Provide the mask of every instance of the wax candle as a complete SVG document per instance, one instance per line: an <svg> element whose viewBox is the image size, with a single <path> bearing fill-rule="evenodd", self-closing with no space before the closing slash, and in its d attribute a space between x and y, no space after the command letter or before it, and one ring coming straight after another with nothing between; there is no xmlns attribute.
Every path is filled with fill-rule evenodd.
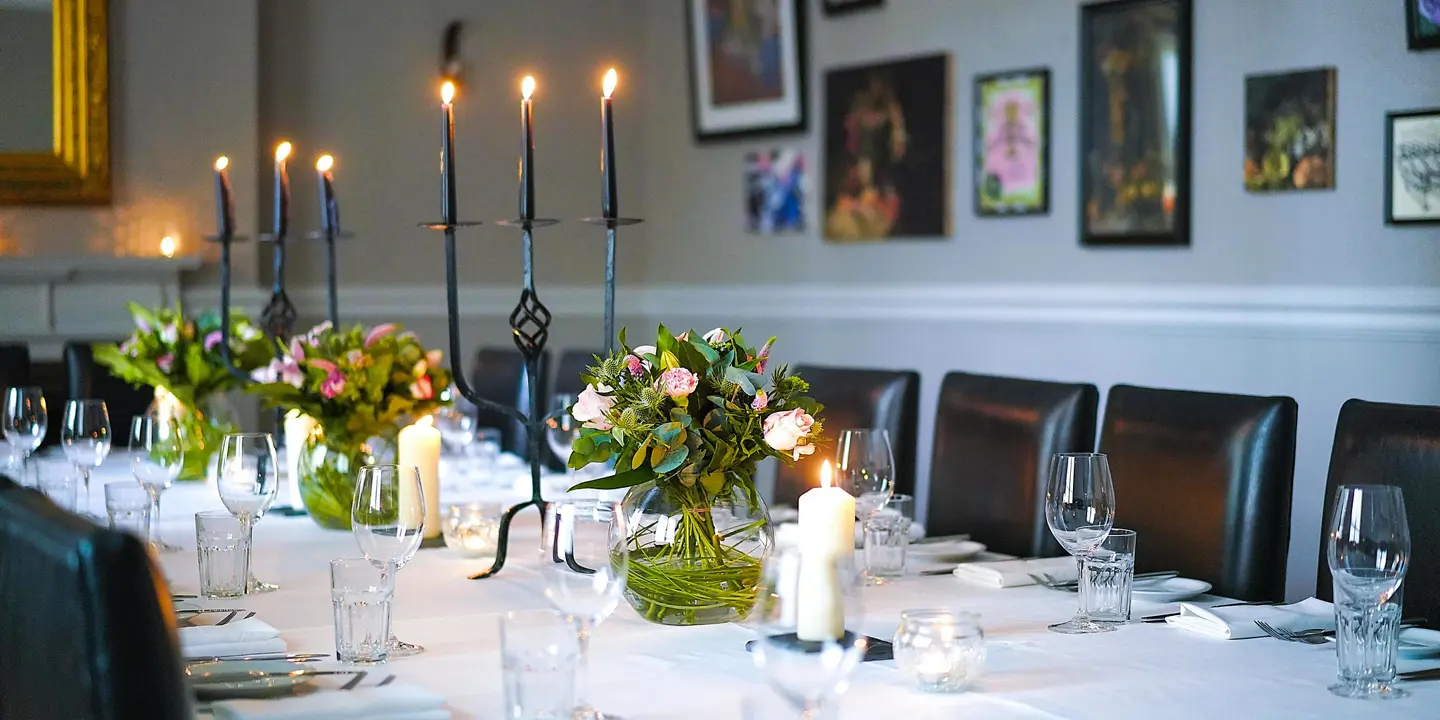
<svg viewBox="0 0 1440 720"><path fill-rule="evenodd" d="M290 201L287 159L291 152L292 146L289 141L279 143L275 155L274 184L274 218L273 223L274 233L277 238L284 237L288 230L289 205Z"/></svg>
<svg viewBox="0 0 1440 720"><path fill-rule="evenodd" d="M319 424L314 419L298 410L292 409L285 416L283 428L285 463L288 480L286 497L289 505L296 509L303 509L305 505L300 489L300 460L305 450L309 437Z"/></svg>
<svg viewBox="0 0 1440 720"><path fill-rule="evenodd" d="M827 460L821 467L821 486L808 491L799 498L799 543L801 554L797 592L796 632L800 640L821 641L839 639L844 633L843 588L840 568L849 563L854 551L854 498L843 490L832 485L831 465Z"/></svg>
<svg viewBox="0 0 1440 720"><path fill-rule="evenodd" d="M609 219L618 218L617 184L614 164L615 160L612 95L617 83L617 72L612 68L607 73L604 80L601 108L602 124L602 141L601 156L602 178L602 217Z"/></svg>
<svg viewBox="0 0 1440 720"><path fill-rule="evenodd" d="M216 191L217 217L217 235L222 238L228 238L233 234L234 226L234 213L230 182L228 176L228 167L229 161L227 156L221 156L214 162Z"/></svg>
<svg viewBox="0 0 1440 720"><path fill-rule="evenodd" d="M522 152L519 164L519 184L520 188L519 205L519 218L523 220L533 220L535 216L534 155L533 118L531 97L535 87L535 79L531 76L526 76L522 82L521 120L522 124Z"/></svg>
<svg viewBox="0 0 1440 720"><path fill-rule="evenodd" d="M832 466L828 460L822 464L820 487L813 488L802 495L798 503L800 532L800 542L803 549L846 557L854 554L855 499L841 488L833 486Z"/></svg>
<svg viewBox="0 0 1440 720"><path fill-rule="evenodd" d="M424 538L438 537L442 531L439 509L440 503L438 471L442 442L440 433L433 425L433 419L427 415L414 424L402 429L398 436L398 455L397 462L402 468L415 467L419 469L424 505ZM408 486L402 482L400 489L403 494Z"/></svg>
<svg viewBox="0 0 1440 720"><path fill-rule="evenodd" d="M340 232L338 206L334 190L332 170L334 162L333 156L327 154L321 156L317 161L316 165L319 193L322 231L327 235Z"/></svg>
<svg viewBox="0 0 1440 720"><path fill-rule="evenodd" d="M441 150L442 170L442 223L453 226L458 219L454 147L453 101L455 92L455 85L448 81L443 84L441 92L442 104L442 146Z"/></svg>

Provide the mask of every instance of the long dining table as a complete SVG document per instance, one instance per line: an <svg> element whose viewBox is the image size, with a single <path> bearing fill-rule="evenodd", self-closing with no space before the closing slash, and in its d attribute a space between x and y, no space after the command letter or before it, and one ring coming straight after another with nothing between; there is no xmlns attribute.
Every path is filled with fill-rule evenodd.
<svg viewBox="0 0 1440 720"><path fill-rule="evenodd" d="M838 705L840 718L1061 718L1073 720L1388 718L1435 718L1440 706L1440 681L1405 683L1411 697L1392 701L1356 701L1335 697L1326 690L1336 679L1334 644L1315 646L1269 639L1218 640L1162 624L1133 623L1110 633L1067 637L1045 628L1074 614L1076 595L1033 586L1004 589L981 588L949 575L908 577L863 591L861 630L874 637L890 639L901 611L911 608L952 607L979 613L987 641L988 673L970 692L934 695L912 689L893 661L862 663ZM490 579L468 580L483 565L445 548L422 549L398 575L392 626L401 639L425 646L425 653L388 662L383 672L446 697L455 718L503 718L498 616L507 611L548 607L538 566L539 515L529 510L512 531L511 554L502 572ZM593 635L589 688L594 706L630 720L673 718L689 720L787 717L752 660L745 648L751 632L736 624L672 628L648 623L623 604ZM350 532L321 529L307 517L270 515L256 525L251 569L261 580L278 584L279 591L208 602L214 607L243 607L280 630L290 652L334 652L328 561L361 554ZM213 483L178 483L163 495L159 527L163 540L180 549L159 555L171 592L194 594L199 588L193 517L197 511L223 508ZM128 464L120 453L95 472L90 510L103 515L103 483L129 481ZM1174 610L1176 606L1135 603L1135 617ZM1427 665L1402 660L1402 670L1439 665Z"/></svg>

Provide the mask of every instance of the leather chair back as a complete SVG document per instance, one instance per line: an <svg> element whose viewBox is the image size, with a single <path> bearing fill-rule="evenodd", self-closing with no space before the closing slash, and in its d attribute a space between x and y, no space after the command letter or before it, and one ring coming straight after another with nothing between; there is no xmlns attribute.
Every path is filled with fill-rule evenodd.
<svg viewBox="0 0 1440 720"><path fill-rule="evenodd" d="M146 413L154 399L154 388L136 388L110 374L108 370L95 362L91 344L67 342L64 347L64 356L68 385L68 395L64 398L48 398L53 425L58 427L63 421L63 413L66 399L97 398L105 401L111 424L114 447L120 448L129 442L132 418Z"/></svg>
<svg viewBox="0 0 1440 720"><path fill-rule="evenodd" d="M595 364L595 356L605 357L609 354L603 350L577 350L573 349L564 351L560 354L550 393L545 399L547 412L555 395L563 393L577 395L585 389L586 385L580 378L581 374ZM552 470L565 471L567 460L557 457L546 443L545 450L547 461Z"/></svg>
<svg viewBox="0 0 1440 720"><path fill-rule="evenodd" d="M30 358L27 345L20 343L0 343L0 392L9 387L20 386L26 386L31 383L30 368Z"/></svg>
<svg viewBox="0 0 1440 720"><path fill-rule="evenodd" d="M1402 588L1403 616L1426 616L1430 627L1440 627L1440 407L1376 403L1353 399L1344 404L1339 415L1328 474L1321 536L1316 597L1333 600L1332 578L1328 563L1328 533L1337 487L1349 484L1382 484L1402 487L1411 537L1412 557Z"/></svg>
<svg viewBox="0 0 1440 720"><path fill-rule="evenodd" d="M472 388L482 397L506 405L514 405L528 416L531 412L528 380L523 356L514 348L481 348L476 353L470 382ZM524 424L508 416L483 409L477 409L477 426L499 428L502 435L502 449L524 458L528 457L528 438ZM541 403L547 403L545 376L549 365L549 352L541 355L539 378ZM542 437L541 444L543 453L545 444Z"/></svg>
<svg viewBox="0 0 1440 720"><path fill-rule="evenodd" d="M0 477L0 586L6 589L0 608L0 717L33 720L130 720L134 718L176 720L191 718L167 586L140 541L128 535L104 529L56 507L42 496Z"/></svg>
<svg viewBox="0 0 1440 720"><path fill-rule="evenodd" d="M810 384L810 396L824 406L823 416L826 436L833 441L846 429L882 428L888 430L895 461L894 492L913 494L915 486L915 456L917 439L919 376L917 372L796 365L791 367L792 373L799 375ZM783 463L779 465L773 503L795 505L800 495L818 483L820 461L832 453L831 447L824 447L792 467Z"/></svg>
<svg viewBox="0 0 1440 720"><path fill-rule="evenodd" d="M926 517L927 534L933 536L968 533L994 551L1021 557L1052 557L1066 554L1050 532L1045 519L1044 498L1051 456L1063 452L1091 452L1094 448L1099 390L1093 384L1072 384L951 372L944 377L937 405Z"/></svg>
<svg viewBox="0 0 1440 720"><path fill-rule="evenodd" d="M1212 583L1215 594L1246 600L1282 600L1285 588L1295 450L1297 403L1291 398L1220 394L1116 385L1109 392L1099 449L1108 455L1116 491L1116 526L1137 531L1136 572L1172 570Z"/></svg>

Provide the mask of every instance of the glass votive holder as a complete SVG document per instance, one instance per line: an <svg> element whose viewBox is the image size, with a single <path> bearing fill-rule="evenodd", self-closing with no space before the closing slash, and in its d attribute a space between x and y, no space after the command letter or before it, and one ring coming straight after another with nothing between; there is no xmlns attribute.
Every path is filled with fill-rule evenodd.
<svg viewBox="0 0 1440 720"><path fill-rule="evenodd" d="M947 609L917 609L902 612L900 624L894 639L894 653L898 668L923 692L958 692L968 689L985 673L986 651L979 615Z"/></svg>
<svg viewBox="0 0 1440 720"><path fill-rule="evenodd" d="M496 547L498 543L500 522L506 508L503 504L494 502L468 502L447 505L443 522L443 532L445 543L462 557L469 558L493 559L496 555Z"/></svg>

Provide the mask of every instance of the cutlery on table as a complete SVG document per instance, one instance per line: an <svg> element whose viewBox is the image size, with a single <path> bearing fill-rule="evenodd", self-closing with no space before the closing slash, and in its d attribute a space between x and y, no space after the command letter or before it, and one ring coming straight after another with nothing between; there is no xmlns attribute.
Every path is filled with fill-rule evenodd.
<svg viewBox="0 0 1440 720"><path fill-rule="evenodd" d="M332 658L334 654L328 653L260 653L258 654L241 654L194 658L186 658L186 664L194 664L204 662L242 661L255 660L274 660L315 661L323 659Z"/></svg>
<svg viewBox="0 0 1440 720"><path fill-rule="evenodd" d="M236 619L236 617L240 611L233 611L214 624L218 626L226 625ZM257 614L253 611L249 611L244 617L239 618L239 620L246 620L252 618Z"/></svg>
<svg viewBox="0 0 1440 720"><path fill-rule="evenodd" d="M319 676L350 675L356 676L340 688L346 690L352 689L368 675L368 671L360 670L313 670L305 668L291 671L276 672L253 670L248 671L218 672L192 678L207 684L278 678L305 678Z"/></svg>
<svg viewBox="0 0 1440 720"><path fill-rule="evenodd" d="M971 534L965 534L947 535L923 538L909 543L912 545L921 545L934 544L948 542L958 542L971 540Z"/></svg>
<svg viewBox="0 0 1440 720"><path fill-rule="evenodd" d="M376 687L383 687L391 683L396 679L396 675L393 674L389 675L378 683L377 683Z"/></svg>
<svg viewBox="0 0 1440 720"><path fill-rule="evenodd" d="M1031 578L1044 587L1055 590L1078 592L1079 580L1059 580L1047 573L1029 573ZM1136 574L1133 578L1132 583L1145 583L1171 579L1178 576L1178 571L1157 571L1153 572Z"/></svg>
<svg viewBox="0 0 1440 720"><path fill-rule="evenodd" d="M1274 626L1264 621L1258 620L1254 622L1267 636L1284 641L1312 645L1328 644L1328 640L1322 636L1324 629L1312 629L1296 631Z"/></svg>
<svg viewBox="0 0 1440 720"><path fill-rule="evenodd" d="M1269 606L1273 605L1278 606L1283 604L1275 601L1243 601L1237 602L1207 606L1207 609L1232 607L1247 606ZM1181 615L1180 611L1141 617L1141 622L1148 623L1162 623L1168 618Z"/></svg>
<svg viewBox="0 0 1440 720"><path fill-rule="evenodd" d="M1403 672L1397 674L1397 679L1404 681L1419 681L1440 680L1440 668L1431 668L1429 669Z"/></svg>

